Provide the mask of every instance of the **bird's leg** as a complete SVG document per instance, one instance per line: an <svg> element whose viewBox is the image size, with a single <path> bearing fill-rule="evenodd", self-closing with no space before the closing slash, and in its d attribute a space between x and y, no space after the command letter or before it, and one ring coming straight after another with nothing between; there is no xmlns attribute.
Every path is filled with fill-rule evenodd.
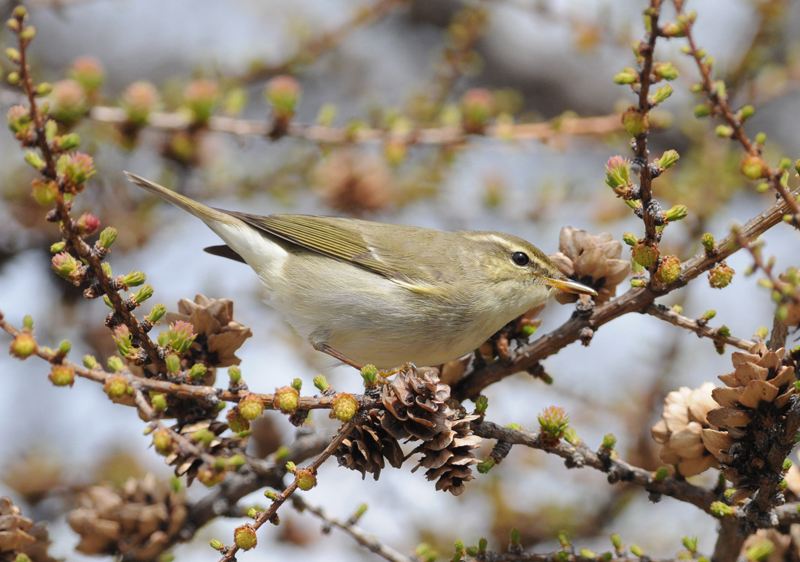
<svg viewBox="0 0 800 562"><path fill-rule="evenodd" d="M320 351L360 371L362 370L364 366L352 360L346 356L335 350L326 344L318 343L320 344L312 344L316 350ZM413 363L407 363L402 366L391 369L387 371L378 370L378 376L382 381L383 383L387 383L389 378L402 371L408 368L414 368Z"/></svg>
<svg viewBox="0 0 800 562"><path fill-rule="evenodd" d="M360 371L363 369L363 365L356 362L335 350L326 344L318 343L320 344L313 344L314 348L317 350L327 354L336 359Z"/></svg>

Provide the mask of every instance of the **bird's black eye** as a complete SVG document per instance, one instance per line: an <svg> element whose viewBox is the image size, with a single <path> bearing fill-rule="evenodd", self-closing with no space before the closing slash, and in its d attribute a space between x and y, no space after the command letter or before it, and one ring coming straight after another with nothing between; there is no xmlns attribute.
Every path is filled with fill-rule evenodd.
<svg viewBox="0 0 800 562"><path fill-rule="evenodd" d="M530 258L526 253L517 251L512 254L511 258L514 263L519 266L527 266L530 262Z"/></svg>

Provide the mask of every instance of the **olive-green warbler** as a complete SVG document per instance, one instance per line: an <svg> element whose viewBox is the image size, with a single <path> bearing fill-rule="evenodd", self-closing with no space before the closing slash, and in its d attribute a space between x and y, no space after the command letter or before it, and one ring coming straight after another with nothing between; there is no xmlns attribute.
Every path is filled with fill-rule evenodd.
<svg viewBox="0 0 800 562"><path fill-rule="evenodd" d="M512 235L481 231L446 232L427 228L394 225L347 218L282 214L263 216L211 208L147 180L126 172L132 182L195 216L222 238L226 245L205 248L207 252L248 264L259 276L266 289L267 300L313 347L355 367L370 363L384 370L409 362L418 365L438 365L470 353L510 321L545 301L556 290L596 296L595 290L565 278L545 254L529 242Z"/></svg>

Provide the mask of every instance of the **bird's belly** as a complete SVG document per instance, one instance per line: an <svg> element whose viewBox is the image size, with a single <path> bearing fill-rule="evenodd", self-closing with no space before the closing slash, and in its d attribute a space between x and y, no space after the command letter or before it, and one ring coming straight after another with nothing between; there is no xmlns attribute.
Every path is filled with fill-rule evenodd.
<svg viewBox="0 0 800 562"><path fill-rule="evenodd" d="M297 332L315 345L325 344L356 362L375 365L379 368L391 368L410 362L419 366L440 364L471 352L510 319L502 320L497 327L483 318L478 322L469 320L475 316L468 306L455 306L439 298L418 294L390 280L359 268L326 258L316 261L304 260L300 263L288 259L280 277L264 283L272 287L269 304L278 309Z"/></svg>

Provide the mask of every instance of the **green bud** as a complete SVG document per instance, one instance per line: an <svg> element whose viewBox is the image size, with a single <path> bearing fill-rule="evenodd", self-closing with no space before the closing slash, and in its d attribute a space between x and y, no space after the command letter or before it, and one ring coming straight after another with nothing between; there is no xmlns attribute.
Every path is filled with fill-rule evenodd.
<svg viewBox="0 0 800 562"><path fill-rule="evenodd" d="M680 220L684 218L688 215L688 208L684 205L676 205L665 212L664 217L669 222Z"/></svg>
<svg viewBox="0 0 800 562"><path fill-rule="evenodd" d="M774 543L768 539L764 539L745 550L745 555L748 560L755 562L762 562L768 558L772 554L775 549Z"/></svg>
<svg viewBox="0 0 800 562"><path fill-rule="evenodd" d="M616 438L613 434L609 433L603 436L602 447L606 449L614 449L616 442Z"/></svg>
<svg viewBox="0 0 800 562"><path fill-rule="evenodd" d="M711 504L710 509L711 513L716 517L720 518L728 516L733 515L735 511L734 508L720 501L716 501Z"/></svg>
<svg viewBox="0 0 800 562"><path fill-rule="evenodd" d="M694 114L697 118L701 118L706 117L710 115L712 110L708 105L702 104L704 105L699 105L694 108Z"/></svg>
<svg viewBox="0 0 800 562"><path fill-rule="evenodd" d="M26 162L38 171L44 168L44 162L41 157L37 153L32 151L27 151L24 158Z"/></svg>
<svg viewBox="0 0 800 562"><path fill-rule="evenodd" d="M619 85L630 84L635 83L639 81L639 76L631 72L626 71L616 74L613 78L613 82Z"/></svg>
<svg viewBox="0 0 800 562"><path fill-rule="evenodd" d="M95 357L87 354L83 358L83 365L88 369L92 369L96 367L97 367L98 363Z"/></svg>
<svg viewBox="0 0 800 562"><path fill-rule="evenodd" d="M231 383L236 384L241 381L241 369L237 366L231 366L228 370L229 379Z"/></svg>
<svg viewBox="0 0 800 562"><path fill-rule="evenodd" d="M214 539L213 538L210 542L210 546L214 549L218 551L220 551L223 547L224 549L224 545L221 541Z"/></svg>
<svg viewBox="0 0 800 562"><path fill-rule="evenodd" d="M567 532L562 530L557 533L557 538L562 549L567 549L571 547L571 543Z"/></svg>
<svg viewBox="0 0 800 562"><path fill-rule="evenodd" d="M294 378L290 386L299 392L301 390L302 386L302 380L298 378Z"/></svg>
<svg viewBox="0 0 800 562"><path fill-rule="evenodd" d="M721 80L717 80L715 83L716 87L717 95L721 100L727 98L727 91L725 83Z"/></svg>
<svg viewBox="0 0 800 562"><path fill-rule="evenodd" d="M147 316L147 320L152 324L157 323L166 313L166 308L163 304L159 303L154 305L150 312Z"/></svg>
<svg viewBox="0 0 800 562"><path fill-rule="evenodd" d="M108 360L107 364L110 370L117 372L121 371L124 367L122 359L116 356L111 356Z"/></svg>
<svg viewBox="0 0 800 562"><path fill-rule="evenodd" d="M166 409L167 405L167 401L165 395L161 393L151 393L150 397L152 405L158 412L162 412Z"/></svg>
<svg viewBox="0 0 800 562"><path fill-rule="evenodd" d="M635 556L640 557L644 556L644 552L642 548L635 544L631 544L629 548L630 552Z"/></svg>
<svg viewBox="0 0 800 562"><path fill-rule="evenodd" d="M669 475L669 468L665 467L662 466L657 469L655 473L654 479L659 482L665 480Z"/></svg>
<svg viewBox="0 0 800 562"><path fill-rule="evenodd" d="M19 62L21 56L19 51L14 48L10 47L5 49L5 55L10 61L15 63Z"/></svg>
<svg viewBox="0 0 800 562"><path fill-rule="evenodd" d="M478 557L477 556L479 552L478 547L474 546L468 546L465 551L466 555L472 558Z"/></svg>
<svg viewBox="0 0 800 562"><path fill-rule="evenodd" d="M152 285L145 285L134 295L133 300L140 304L151 297L154 292Z"/></svg>
<svg viewBox="0 0 800 562"><path fill-rule="evenodd" d="M518 546L520 545L521 535L520 530L516 528L512 528L510 532L510 542L512 546Z"/></svg>
<svg viewBox="0 0 800 562"><path fill-rule="evenodd" d="M370 388L375 387L377 384L378 369L373 365L365 365L361 371L361 375L364 381L365 387Z"/></svg>
<svg viewBox="0 0 800 562"><path fill-rule="evenodd" d="M679 74L677 69L672 62L662 62L655 67L654 73L659 77L665 80L671 81L677 78Z"/></svg>
<svg viewBox="0 0 800 562"><path fill-rule="evenodd" d="M22 322L23 329L28 331L33 330L34 326L34 321L31 315L25 315Z"/></svg>
<svg viewBox="0 0 800 562"><path fill-rule="evenodd" d="M121 278L121 283L129 287L132 287L142 285L146 279L146 275L142 272L132 271L127 275Z"/></svg>
<svg viewBox="0 0 800 562"><path fill-rule="evenodd" d="M751 105L747 105L742 107L739 111L739 117L742 122L749 120L755 113L755 108Z"/></svg>
<svg viewBox="0 0 800 562"><path fill-rule="evenodd" d="M667 150L662 156L659 160L658 163L659 166L664 169L668 169L676 164L680 157L677 151L673 150Z"/></svg>
<svg viewBox="0 0 800 562"><path fill-rule="evenodd" d="M734 130L730 127L725 125L718 125L715 130L715 135L720 138L731 138Z"/></svg>
<svg viewBox="0 0 800 562"><path fill-rule="evenodd" d="M478 552L481 553L486 553L488 547L488 543L487 539L483 538L482 537L479 541L478 546Z"/></svg>
<svg viewBox="0 0 800 562"><path fill-rule="evenodd" d="M181 367L180 363L180 359L177 354L171 353L166 356L165 361L166 367L169 374L174 375L180 371Z"/></svg>
<svg viewBox="0 0 800 562"><path fill-rule="evenodd" d="M63 355L67 355L70 352L71 348L71 343L67 340L62 340L59 345L59 353Z"/></svg>
<svg viewBox="0 0 800 562"><path fill-rule="evenodd" d="M610 535L610 539L612 543L612 544L617 551L622 550L623 546L623 544L620 535L616 533L614 533Z"/></svg>
<svg viewBox="0 0 800 562"><path fill-rule="evenodd" d="M587 548L581 548L578 553L579 556L585 558L589 559L593 559L597 556L596 555L593 551Z"/></svg>
<svg viewBox="0 0 800 562"><path fill-rule="evenodd" d="M783 471L787 471L791 468L793 464L791 460L789 459L785 459L783 463Z"/></svg>
<svg viewBox="0 0 800 562"><path fill-rule="evenodd" d="M755 140L756 143L763 146L766 142L767 138L767 136L765 133L761 132L756 135Z"/></svg>
<svg viewBox="0 0 800 562"><path fill-rule="evenodd" d="M35 37L36 33L36 27L30 26L22 30L19 35L20 38L26 41L30 41Z"/></svg>
<svg viewBox="0 0 800 562"><path fill-rule="evenodd" d="M207 368L204 364L200 363L195 363L189 370L188 375L189 379L195 381L200 379L204 377L207 373Z"/></svg>
<svg viewBox="0 0 800 562"><path fill-rule="evenodd" d="M645 287L647 284L645 280L644 279L634 278L635 279L631 279L631 287L634 288L638 288Z"/></svg>
<svg viewBox="0 0 800 562"><path fill-rule="evenodd" d="M330 388L330 386L325 376L319 374L314 377L313 382L314 386L321 392L324 392Z"/></svg>
<svg viewBox="0 0 800 562"><path fill-rule="evenodd" d="M66 245L63 241L61 242L57 242L51 245L50 250L51 253L59 253L64 251L66 247Z"/></svg>
<svg viewBox="0 0 800 562"><path fill-rule="evenodd" d="M578 445L581 441L581 440L577 433L575 429L569 426L564 433L564 440L570 444L574 446Z"/></svg>
<svg viewBox="0 0 800 562"><path fill-rule="evenodd" d="M490 457L480 462L476 466L476 468L480 474L487 474L496 463L495 459Z"/></svg>
<svg viewBox="0 0 800 562"><path fill-rule="evenodd" d="M790 158L784 157L786 158L782 158L779 164L779 168L782 170L787 170L792 167L792 162Z"/></svg>
<svg viewBox="0 0 800 562"><path fill-rule="evenodd" d="M6 77L9 84L13 86L19 84L20 78L20 74L16 71L12 71Z"/></svg>
<svg viewBox="0 0 800 562"><path fill-rule="evenodd" d="M705 233L702 237L702 244L705 250L709 252L715 251L716 249L715 239L713 235L709 233Z"/></svg>
<svg viewBox="0 0 800 562"><path fill-rule="evenodd" d="M336 105L329 103L322 105L319 111L317 117L317 124L323 127L328 127L332 126L335 121L338 111Z"/></svg>
<svg viewBox="0 0 800 562"><path fill-rule="evenodd" d="M117 237L117 230L112 227L106 227L101 233L99 238L99 242L100 246L106 249L110 248L115 241Z"/></svg>
<svg viewBox="0 0 800 562"><path fill-rule="evenodd" d="M694 553L697 551L698 537L694 537L690 538L688 537L682 537L682 544L689 552Z"/></svg>
<svg viewBox="0 0 800 562"><path fill-rule="evenodd" d="M725 337L731 337L731 333L730 328L724 325L717 329L717 332L720 336Z"/></svg>
<svg viewBox="0 0 800 562"><path fill-rule="evenodd" d="M74 133L64 135L54 138L54 144L60 151L64 151L71 150L77 148L80 144L80 138L78 134ZM50 121L54 123L54 121Z"/></svg>
<svg viewBox="0 0 800 562"><path fill-rule="evenodd" d="M635 246L638 241L637 237L633 234L629 232L627 232L623 234L623 240L627 245L631 246Z"/></svg>
<svg viewBox="0 0 800 562"><path fill-rule="evenodd" d="M480 415L484 415L488 407L488 398L484 395L480 395L475 401L475 412Z"/></svg>
<svg viewBox="0 0 800 562"><path fill-rule="evenodd" d="M671 96L675 89L670 85L666 84L658 88L653 96L653 101L657 104L661 103Z"/></svg>

